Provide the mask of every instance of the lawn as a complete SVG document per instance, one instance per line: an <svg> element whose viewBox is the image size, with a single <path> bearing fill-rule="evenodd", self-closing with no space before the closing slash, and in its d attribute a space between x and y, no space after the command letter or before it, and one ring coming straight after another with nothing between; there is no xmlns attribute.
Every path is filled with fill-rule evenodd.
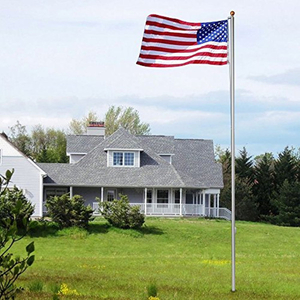
<svg viewBox="0 0 300 300"><path fill-rule="evenodd" d="M280 227L264 224L245 222L237 222L236 253L236 293L231 293L231 225L229 221L198 219L178 219L146 218L146 225L141 231L116 229L108 226L104 219L97 219L91 223L89 231L74 229L57 230L56 228L37 228L33 235L19 242L15 250L21 254L24 248L31 240L35 240L36 252L36 262L19 279L18 284L24 286L25 290L17 299L53 299L53 294L63 282L69 289L76 290L81 296L68 296L72 299L121 299L140 300L147 299L147 286L152 284L157 287L159 300L176 299L287 299L300 299L300 229Z"/></svg>

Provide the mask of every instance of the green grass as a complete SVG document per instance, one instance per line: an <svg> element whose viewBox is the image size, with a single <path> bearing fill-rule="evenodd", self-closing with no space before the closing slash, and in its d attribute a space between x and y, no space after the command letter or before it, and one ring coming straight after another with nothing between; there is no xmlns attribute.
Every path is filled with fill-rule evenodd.
<svg viewBox="0 0 300 300"><path fill-rule="evenodd" d="M53 299L53 295L63 282L71 289L77 291L82 296L68 296L74 299L147 299L149 286L156 286L159 300L176 299L188 300L212 299L300 299L300 229L280 227L264 224L245 222L237 222L236 251L236 293L231 293L231 223L226 221L199 219L177 219L147 218L146 227L139 231L117 229L107 226L105 220L99 219L92 222L89 231L74 228L61 230L54 226L41 226L36 228L31 237L27 237L18 243L17 248L19 254L24 253L24 248L31 240L35 241L36 262L19 278L18 284L25 288L25 292L18 296L19 299ZM42 288L31 288L39 281Z"/></svg>

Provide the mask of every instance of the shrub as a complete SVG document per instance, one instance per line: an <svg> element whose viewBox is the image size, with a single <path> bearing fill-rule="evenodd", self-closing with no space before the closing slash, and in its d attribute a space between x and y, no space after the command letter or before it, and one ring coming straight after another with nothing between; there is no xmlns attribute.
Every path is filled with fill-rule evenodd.
<svg viewBox="0 0 300 300"><path fill-rule="evenodd" d="M47 199L46 204L48 211L49 216L51 217L53 221L58 223L61 228L65 228L75 226L87 228L89 221L93 220L92 213L93 215L93 209L89 206L85 206L84 200L80 195L76 195L70 198L69 194L65 194L61 196L55 196Z"/></svg>
<svg viewBox="0 0 300 300"><path fill-rule="evenodd" d="M6 219L3 217L1 221L3 225L0 229L0 299L15 299L16 294L22 289L14 285L19 276L26 271L27 268L33 264L35 257L32 253L34 252L34 242L29 243L26 247L27 256L23 258L13 255L12 251L14 244L23 238L29 229L30 224L26 217L22 220L23 234L19 235L16 217L17 218L22 214L23 204L22 197L19 199L15 199L16 194L7 188L14 171L10 171L8 170L4 176L0 174L0 200L6 197L10 199L15 203Z"/></svg>
<svg viewBox="0 0 300 300"><path fill-rule="evenodd" d="M0 227L5 228L7 219L10 219L11 223L15 220L16 221L18 230L25 230L24 219L28 223L30 218L34 211L34 207L30 201L25 197L22 191L15 186L13 189L5 189L0 197ZM15 216L13 212L13 208L16 207L18 201L20 208Z"/></svg>
<svg viewBox="0 0 300 300"><path fill-rule="evenodd" d="M110 202L106 201L107 202L99 202L99 210L103 217L112 225L116 227L125 229L132 228L141 228L145 221L144 215L140 212L140 208L137 206L130 206L128 198L126 195L120 195L120 200L114 200Z"/></svg>

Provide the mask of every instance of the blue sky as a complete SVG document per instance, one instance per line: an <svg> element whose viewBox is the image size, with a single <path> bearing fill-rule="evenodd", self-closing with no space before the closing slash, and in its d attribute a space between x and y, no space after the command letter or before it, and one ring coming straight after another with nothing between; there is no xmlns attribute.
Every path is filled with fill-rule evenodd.
<svg viewBox="0 0 300 300"><path fill-rule="evenodd" d="M237 152L245 146L251 156L272 151L275 155L287 146L298 148L300 144L300 35L298 28L300 2L295 0L273 1L261 0L255 5L250 1L199 1L157 0L151 1L133 0L129 1L77 0L2 0L0 7L0 70L1 89L0 98L0 131L8 132L8 127L14 125L18 120L29 129L34 125L67 129L71 118L81 118L93 109L102 118L110 105L131 106L138 110L142 121L150 124L152 134L173 135L180 138L196 138L213 139L214 143L226 148L230 146L230 119L229 74L228 66L204 66L193 65L177 68L164 69L146 68L136 65L147 15L154 13L193 22L203 22L227 19L231 10L235 10L236 50L236 141Z"/></svg>

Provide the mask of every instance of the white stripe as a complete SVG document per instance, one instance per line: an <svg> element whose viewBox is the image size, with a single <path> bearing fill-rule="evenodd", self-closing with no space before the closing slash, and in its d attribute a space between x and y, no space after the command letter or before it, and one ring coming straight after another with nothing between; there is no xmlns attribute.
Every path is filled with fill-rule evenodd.
<svg viewBox="0 0 300 300"><path fill-rule="evenodd" d="M139 58L138 61L143 63L150 64L160 64L169 65L184 64L184 63L193 61L198 60L205 60L215 62L227 62L227 57L218 57L202 56L200 55L198 56L184 60L169 60L151 59L145 59Z"/></svg>
<svg viewBox="0 0 300 300"><path fill-rule="evenodd" d="M194 52L174 53L170 53L161 51L145 50L141 50L140 53L142 54L149 55L166 56L170 57L177 56L185 57L186 56L190 56L197 53L202 53L207 52L217 54L227 54L227 49L215 49L206 48L202 49L196 50Z"/></svg>
<svg viewBox="0 0 300 300"><path fill-rule="evenodd" d="M227 43L225 42L217 43L219 42L210 42L202 44L193 45L189 46L180 45L176 45L160 43L144 42L143 40L142 45L144 46L155 47L159 47L167 49L185 50L194 49L198 49L208 44L219 46L227 46Z"/></svg>
<svg viewBox="0 0 300 300"><path fill-rule="evenodd" d="M158 35L152 34L144 34L144 37L147 38L152 38L166 40L176 41L189 42L195 42L197 41L196 36L196 34L194 38L179 37L173 36Z"/></svg>
<svg viewBox="0 0 300 300"><path fill-rule="evenodd" d="M175 22L167 20L162 18L150 16L148 16L147 20L150 21L156 22L173 26L184 29L196 29L200 27L198 26L193 26L182 24Z"/></svg>

